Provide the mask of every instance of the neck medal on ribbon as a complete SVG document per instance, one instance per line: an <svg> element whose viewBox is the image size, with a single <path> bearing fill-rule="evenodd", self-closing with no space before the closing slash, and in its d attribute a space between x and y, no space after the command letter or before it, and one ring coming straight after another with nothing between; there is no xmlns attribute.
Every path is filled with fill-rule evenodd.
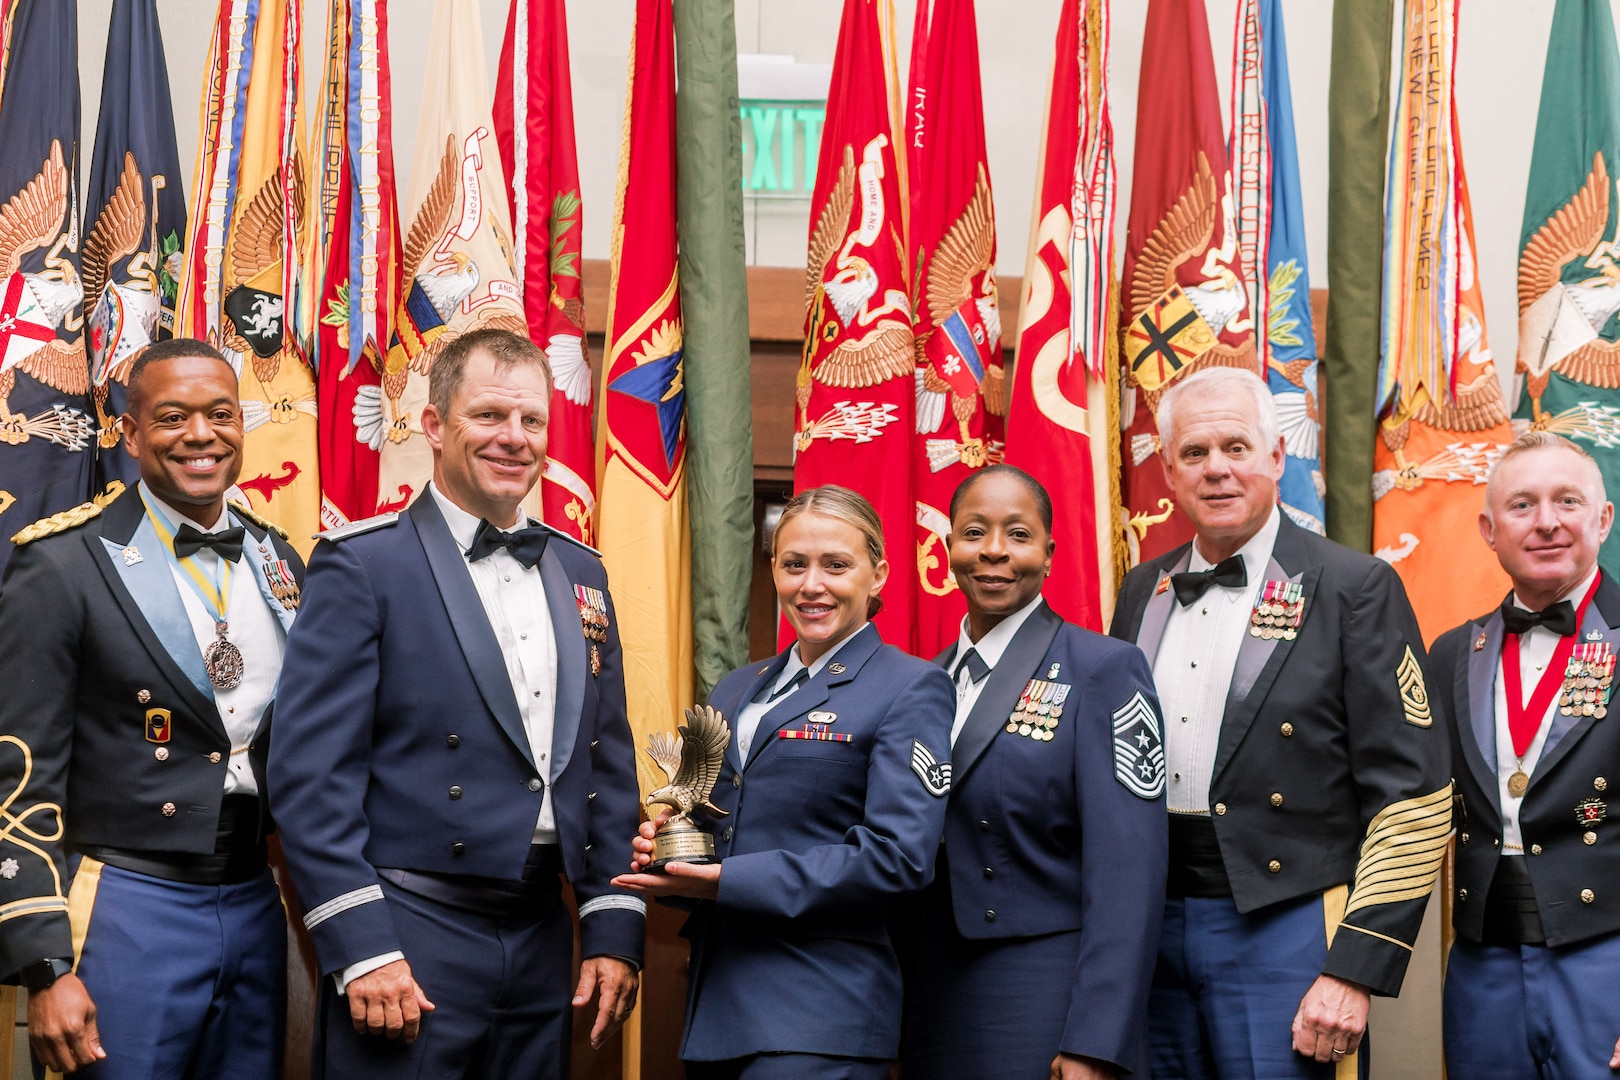
<svg viewBox="0 0 1620 1080"><path fill-rule="evenodd" d="M1053 741L1061 717L1064 703L1072 688L1070 684L1031 679L1027 684L1006 724L1005 731L1038 741Z"/></svg>
<svg viewBox="0 0 1620 1080"><path fill-rule="evenodd" d="M1607 715L1607 702L1610 696L1616 657L1607 641L1576 645L1567 663L1559 700L1560 713L1565 716L1581 716L1602 719Z"/></svg>
<svg viewBox="0 0 1620 1080"><path fill-rule="evenodd" d="M174 548L174 529L164 516L146 498L143 490L142 496L149 518L171 564L179 569L183 578L210 611L214 619L216 639L205 648L203 654L205 669L211 684L218 690L231 690L240 684L245 668L243 655L236 645L228 640L229 625L226 620L232 576L233 564L216 554L218 569L212 579L205 575L195 553L179 559Z"/></svg>
<svg viewBox="0 0 1620 1080"><path fill-rule="evenodd" d="M590 666L593 677L599 675L601 667L600 645L607 643L608 620L606 599L602 591L591 587L576 584L574 588L584 636L590 644L589 649Z"/></svg>
<svg viewBox="0 0 1620 1080"><path fill-rule="evenodd" d="M1300 583L1283 580L1267 580L1256 601L1251 617L1249 633L1253 636L1268 640L1280 639L1294 640L1303 618L1303 589Z"/></svg>

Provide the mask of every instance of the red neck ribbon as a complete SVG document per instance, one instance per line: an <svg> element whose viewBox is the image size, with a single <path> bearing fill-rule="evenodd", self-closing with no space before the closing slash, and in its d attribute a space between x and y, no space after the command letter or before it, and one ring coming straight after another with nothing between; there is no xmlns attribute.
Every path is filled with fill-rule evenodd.
<svg viewBox="0 0 1620 1080"><path fill-rule="evenodd" d="M1561 684L1588 607L1602 578L1601 570L1596 576L1577 607L1576 634L1561 638L1548 664L1536 685L1529 702L1525 703L1523 696L1519 642L1519 635L1510 633L1505 636L1502 652L1502 666L1508 713L1508 725L1515 755L1522 760L1548 713L1552 700Z"/></svg>

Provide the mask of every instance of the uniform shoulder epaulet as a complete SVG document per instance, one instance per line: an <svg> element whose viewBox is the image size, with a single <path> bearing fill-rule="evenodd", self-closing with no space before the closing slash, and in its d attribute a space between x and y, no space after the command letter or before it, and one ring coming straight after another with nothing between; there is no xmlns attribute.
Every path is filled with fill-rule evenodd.
<svg viewBox="0 0 1620 1080"><path fill-rule="evenodd" d="M602 558L602 553L597 549L568 533L562 531L546 523L544 527L554 536L569 542L589 553L599 559Z"/></svg>
<svg viewBox="0 0 1620 1080"><path fill-rule="evenodd" d="M230 508L240 516L266 530L275 532L283 541L289 539L288 531L254 511L245 503L233 500L229 502Z"/></svg>
<svg viewBox="0 0 1620 1080"><path fill-rule="evenodd" d="M19 546L82 525L100 514L104 508L98 502L90 501L57 513L28 525L11 537L11 543Z"/></svg>
<svg viewBox="0 0 1620 1080"><path fill-rule="evenodd" d="M393 526L399 519L399 513L393 511L354 521L313 535L315 539L339 542L378 529Z"/></svg>

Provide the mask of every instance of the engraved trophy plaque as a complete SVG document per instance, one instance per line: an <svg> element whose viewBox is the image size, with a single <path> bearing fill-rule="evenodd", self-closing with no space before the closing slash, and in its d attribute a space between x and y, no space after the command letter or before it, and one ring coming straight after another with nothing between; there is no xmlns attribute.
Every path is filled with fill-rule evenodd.
<svg viewBox="0 0 1620 1080"><path fill-rule="evenodd" d="M679 736L664 732L650 734L647 752L664 772L670 782L647 796L647 806L666 805L676 812L658 830L654 839L653 860L648 869L655 872L672 862L709 863L717 861L713 836L697 827L691 819L692 812L702 809L717 818L728 815L709 800L732 735L722 714L705 705L685 710L686 724L679 726Z"/></svg>

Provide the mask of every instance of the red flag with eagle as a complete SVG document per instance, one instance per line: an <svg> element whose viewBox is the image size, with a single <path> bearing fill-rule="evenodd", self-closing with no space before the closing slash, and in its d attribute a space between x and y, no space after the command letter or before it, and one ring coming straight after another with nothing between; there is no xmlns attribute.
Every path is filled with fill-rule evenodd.
<svg viewBox="0 0 1620 1080"><path fill-rule="evenodd" d="M797 492L829 482L849 486L870 500L882 520L893 567L876 621L885 641L915 652L916 577L904 571L915 518L909 437L913 426L916 366L907 267L905 155L896 151L900 131L893 43L892 0L845 0L833 70L810 217L805 344L796 383L794 484Z"/></svg>
<svg viewBox="0 0 1620 1080"><path fill-rule="evenodd" d="M320 129L322 146L317 206L321 286L316 346L320 444L321 527L330 528L377 513L379 454L386 437L382 414L381 371L399 297L400 237L393 156L387 0L331 0Z"/></svg>
<svg viewBox="0 0 1620 1080"><path fill-rule="evenodd" d="M437 353L459 333L490 326L528 336L517 274L504 176L491 116L478 0L435 0L407 212L401 219L410 221L403 248L401 297L382 377L381 420L384 432L379 471L379 509L401 509L423 491L432 471L431 453L421 433L420 412L427 399L428 372Z"/></svg>
<svg viewBox="0 0 1620 1080"><path fill-rule="evenodd" d="M1054 562L1044 594L1057 612L1077 624L1101 631L1109 620L1125 553L1119 511L1119 387L1114 225L1117 187L1108 78L1110 0L1065 0L1060 13L1044 126L1007 435L1006 461L1030 472L1054 494Z"/></svg>
<svg viewBox="0 0 1620 1080"><path fill-rule="evenodd" d="M612 244L606 376L600 446L599 542L613 588L623 650L628 713L637 736L664 728L691 703L693 673L688 528L685 485L687 432L683 383L683 328L677 265L674 36L672 0L637 0ZM664 783L637 757L644 791Z"/></svg>
<svg viewBox="0 0 1620 1080"><path fill-rule="evenodd" d="M582 248L582 206L574 127L566 13L563 0L511 0L497 81L493 118L507 184L518 273L530 337L546 350L553 377L547 459L540 489L544 521L593 545L596 491L592 431L593 375L586 346L581 268Z"/></svg>
<svg viewBox="0 0 1620 1080"><path fill-rule="evenodd" d="M1132 196L1123 276L1122 375L1130 386L1125 399L1122 490L1135 561L1156 557L1191 539L1191 524L1175 510L1157 455L1160 448L1155 413L1161 395L1177 377L1210 365L1239 367L1260 376L1250 299L1242 277L1227 155L1204 0L1150 0L1143 46Z"/></svg>
<svg viewBox="0 0 1620 1080"><path fill-rule="evenodd" d="M301 5L283 0L262 0L256 5L220 0L204 84L197 169L194 177L184 276L176 309L176 336L201 338L215 343L238 370L246 437L239 486L256 508L290 532L294 545L307 555L320 522L315 380L307 361L307 306L314 296L306 286L308 177L300 112Z"/></svg>
<svg viewBox="0 0 1620 1080"><path fill-rule="evenodd" d="M995 268L997 241L985 139L974 0L920 0L913 57L912 82L907 107L911 187L911 234L916 296L915 431L913 458L917 591L916 647L920 656L933 656L956 640L966 605L951 573L946 547L951 493L973 470L1002 459L1007 399Z"/></svg>
<svg viewBox="0 0 1620 1080"><path fill-rule="evenodd" d="M4 75L4 106L0 114L0 260L0 540L8 539L34 521L84 502L90 490L96 430L85 345L79 247L81 229L76 191L80 113L76 4L50 0L19 0L8 10L12 34ZM11 543L0 543L0 571L10 556Z"/></svg>

